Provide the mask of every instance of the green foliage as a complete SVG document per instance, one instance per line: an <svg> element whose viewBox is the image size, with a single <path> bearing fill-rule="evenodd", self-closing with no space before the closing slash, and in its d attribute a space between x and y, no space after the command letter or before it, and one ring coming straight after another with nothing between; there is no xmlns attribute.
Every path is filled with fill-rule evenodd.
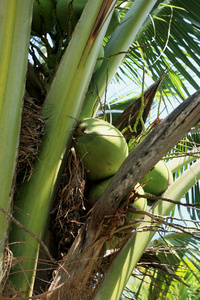
<svg viewBox="0 0 200 300"><path fill-rule="evenodd" d="M199 38L198 40L200 24L197 12L200 8L200 4L193 0L189 2L178 0L172 0L166 6L167 1L158 1L151 13L150 17L143 26L135 42L130 48L130 52L127 55L121 68L124 74L128 73L137 83L137 77L140 75L138 71L144 67L147 73L156 81L167 68L169 70L169 74L166 78L162 87L165 97L165 108L168 109L173 96L179 101L184 99L185 95L189 96L188 88L189 84L195 89L199 88L198 82L194 80L194 76L200 77L200 73L198 67L200 60L198 54L199 50ZM123 71L122 67L123 65L126 71Z"/></svg>
<svg viewBox="0 0 200 300"><path fill-rule="evenodd" d="M0 77L0 150L0 179L1 183L0 192L0 206L10 213L13 194L14 193L16 160L17 160L21 120L21 109L23 101L24 89L24 81L26 70L28 55L28 46L30 34L32 5L30 1L22 0L11 1L3 0L0 4L1 17L0 18L0 70L1 68ZM1 211L0 224L0 238L1 242L0 247L0 280L2 280L2 269L5 243L7 239L7 232L9 225L9 219Z"/></svg>
<svg viewBox="0 0 200 300"><path fill-rule="evenodd" d="M43 87L43 104L42 113L46 123L44 139L34 166L34 171L30 181L26 181L17 187L14 201L14 217L41 239L43 238L50 210L56 195L67 152L72 142L72 134L79 120L88 117L96 117L103 110L103 117L107 120L112 113L111 123L136 99L131 96L122 95L120 99L111 99L110 103L106 103L106 94L108 86L115 75L115 82L128 78L135 81L142 91L140 111L136 120L142 124L142 133L132 140L134 147L153 129L151 111L145 124L142 118L144 107L143 97L146 85L144 74L148 74L155 82L166 70L168 74L161 85L152 105L153 115L160 116L161 104L168 111L173 104L172 96L179 102L189 95L188 84L197 90L199 86L193 75L200 76L198 65L200 64L199 49L200 24L198 12L200 4L194 0L189 1L173 0L163 2L159 0L109 1L112 9L102 8L103 0L88 1L46 0L34 0L32 30L29 45L30 59L37 77ZM199 282L200 260L198 254L199 246L198 242L199 234L189 236L180 232L165 235L150 242L154 234L149 231L139 232L135 231L120 253L119 260L112 263L107 277L112 286L108 286L106 281L100 287L95 299L119 298L129 277L133 273L126 287L129 296L133 295L138 299L163 299L163 294L169 299L194 299L200 289ZM26 8L23 0L17 0L15 4L9 4L4 0L0 5L0 10L4 12L3 16L11 16L6 19L2 17L0 21L2 30L1 41L5 47L0 48L1 81L0 113L1 169L0 173L1 185L1 206L9 211L14 190L12 186L16 161L21 117L21 107L24 89L24 80L27 62L28 43L31 27L31 0ZM183 173L183 185L178 179L162 196L179 201L184 196L188 205L199 203L200 197L198 156L193 156L200 144L199 124L197 124L187 136L164 157L170 163L170 159L193 154L191 160L181 160L172 171L175 180ZM32 295L38 259L39 247L38 241L15 225L12 229L9 238L11 243L15 243L11 249L17 258L22 257L19 265L13 270L21 272L8 278L16 289L24 291L26 296ZM90 165L87 169L101 165L103 176L98 169L98 179L114 175L128 154L126 142L121 144L120 150L124 150L123 155L117 155L113 144L109 153L105 144L96 144L96 133L92 132L90 146L94 153L101 154L101 158L89 159ZM154 252L156 259L164 265L166 273L157 267L136 266L146 248ZM158 215L174 215L174 205L159 200L150 211ZM82 128L80 134L84 141L81 146L83 161L87 150L89 133ZM0 220L2 236L1 240L5 240L7 234L8 220L2 216ZM187 211L193 221L200 218L200 212L188 206ZM105 171L105 157L112 161L115 166L111 173ZM145 215L145 220L150 227L151 218ZM4 242L2 244L0 259L2 263ZM146 210L146 199L143 198L143 209ZM175 221L169 219L167 224L172 225ZM133 218L133 214L127 214L127 218ZM168 248L166 252L162 249L166 244ZM181 205L178 211L182 217ZM78 145L81 139L77 136Z"/></svg>
<svg viewBox="0 0 200 300"><path fill-rule="evenodd" d="M198 292L200 284L200 278L199 273L200 263L198 254L199 244L192 235L181 233L170 233L153 240L145 252L148 258L149 267L146 268L141 259L141 265L134 269L133 273L126 287L124 294L128 296L132 296L138 299L162 299L165 297L170 300L181 299L194 299L198 296ZM156 255L156 259L151 260L151 256ZM195 236L199 237L199 233Z"/></svg>

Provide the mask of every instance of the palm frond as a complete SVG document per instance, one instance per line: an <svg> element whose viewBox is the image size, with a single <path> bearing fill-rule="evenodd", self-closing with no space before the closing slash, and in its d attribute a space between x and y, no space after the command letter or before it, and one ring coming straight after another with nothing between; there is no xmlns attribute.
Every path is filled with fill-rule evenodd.
<svg viewBox="0 0 200 300"><path fill-rule="evenodd" d="M178 169L175 171L173 173L174 180L180 176L187 169L195 162L195 156L197 160L198 159L200 154L200 137L199 132L194 129L192 129L190 133L175 146L166 156L167 160L175 158L181 158L186 159L190 157L191 157L191 161L190 161L186 164L182 165L180 164ZM200 202L200 185L198 180L196 183L186 194L183 201L184 202L188 205L186 213L187 212L188 213L191 220L199 220L200 218L200 213L198 205ZM180 204L178 204L176 209L179 214L180 218L184 219L183 218L183 210ZM192 153L193 155L195 150L196 154L192 160ZM199 226L197 222L195 226ZM195 205L197 205L197 208L195 208ZM173 210L173 214L175 213Z"/></svg>
<svg viewBox="0 0 200 300"><path fill-rule="evenodd" d="M196 12L200 9L200 4L193 0L188 4L186 0L172 0L170 1L158 1L151 13L151 16L147 19L134 42L131 46L118 70L115 77L114 82L125 82L132 80L135 86L139 88L139 92L124 98L108 99L109 104L104 109L108 115L108 121L112 113L111 120L115 120L120 113L128 107L130 103L134 100L133 97L138 97L142 90L143 83L146 90L149 86L149 79L143 76L144 71L152 81L150 82L156 82L163 74L167 70L168 74L159 88L152 109L152 122L162 113L166 115L181 101L191 94L191 89L195 90L200 87L196 78L200 76L200 72L198 66L200 63L199 49L200 21ZM121 23L123 23L123 19L129 7L135 1L118 1L117 5L119 9L121 18Z"/></svg>
<svg viewBox="0 0 200 300"><path fill-rule="evenodd" d="M131 72L133 75L133 80L142 68L145 66L147 72L155 82L167 68L169 70L169 75L165 80L165 87L171 92L171 96L174 95L178 101L183 100L187 96L189 96L188 85L193 87L194 89L198 89L199 85L194 78L194 76L200 77L199 67L196 67L200 64L199 47L200 23L199 17L197 13L200 8L200 3L194 0L190 1L173 0L169 1L170 5L162 5L162 1L160 1L160 6L157 5L152 12L150 19L146 23L147 26L143 28L137 38L137 40L132 46L133 51L128 53L120 70L125 69L127 73ZM165 94L165 100L169 100L169 97ZM131 67L130 65L130 61L132 61ZM141 48L135 48L139 46Z"/></svg>
<svg viewBox="0 0 200 300"><path fill-rule="evenodd" d="M194 285L194 289L197 290L200 283L200 276L198 275L200 270L200 258L198 254L199 245L199 241L190 235L182 233L170 233L154 239L146 250L139 263L137 269L134 269L132 276L131 276L124 292L124 296L131 297L138 299L164 299L164 296L171 300L180 299L189 299L188 297L182 298L180 294L184 289L184 295L189 295Z"/></svg>

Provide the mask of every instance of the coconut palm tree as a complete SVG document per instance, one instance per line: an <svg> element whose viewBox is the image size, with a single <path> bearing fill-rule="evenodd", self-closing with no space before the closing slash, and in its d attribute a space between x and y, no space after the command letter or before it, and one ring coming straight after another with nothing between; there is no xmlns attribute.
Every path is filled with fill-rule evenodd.
<svg viewBox="0 0 200 300"><path fill-rule="evenodd" d="M160 106L162 102L167 110L174 94L176 101L183 101L189 94L187 83L197 90L199 86L191 74L200 75L195 63L199 63L198 46L199 22L197 13L199 4L192 0L189 4L178 0L167 1L145 0L125 1L105 0L85 1L83 10L79 7L75 30L73 16L76 1L51 1L3 0L0 5L1 17L0 21L1 39L0 59L1 71L1 87L0 100L1 106L0 123L1 151L0 155L1 201L1 287L2 297L17 295L20 299L46 290L42 297L52 299L83 299L94 297L94 299L119 299L131 275L148 247L155 248L154 242L150 243L156 231L163 230L163 226L173 226L173 222L165 220L173 210L175 205L194 186L200 177L197 144L192 139L199 137L199 114L200 110L199 91L184 101L161 122L160 117ZM73 147L76 134L76 127L83 118L96 117L101 114L107 120L112 115L113 124L123 133L128 145L130 153L94 207L90 210L84 202L90 185L85 177L81 162ZM128 226L128 230L123 231L119 227L125 224L127 201L135 186L162 158L168 159L170 168L173 173L194 161L196 162L182 174L181 178L174 181L151 208L143 213L144 217L135 227ZM116 82L123 76L128 76L137 83L141 84L141 95L134 99L106 102L106 91L113 77ZM43 287L34 277L40 277L38 269L44 254L49 268L56 270L56 275L52 280L45 275L43 280L51 280L51 285ZM49 243L49 227L57 237L63 228L70 233L57 243L58 248L55 253L54 243ZM112 34L107 31L116 6L120 13L120 22ZM74 209L79 216L69 223L78 225L65 228L66 215ZM143 74L148 73L156 83L145 92L145 77L141 79L141 69ZM66 204L76 195L76 203L72 202L66 213L61 195L72 193ZM119 231L121 238L113 249L105 252L105 247ZM94 72L102 42L105 53L100 68ZM197 203L197 189L186 198L188 202ZM65 257L58 262L59 251L67 243L69 249L62 250ZM150 280L160 277L159 269L153 275L148 273ZM64 21L59 18L58 8L60 4L60 13L67 11ZM180 161L177 154L185 155L189 150L189 156ZM188 134L186 145L177 143ZM55 232L55 223L59 218L60 228ZM179 261L186 261L185 251L180 257ZM160 98L154 97L159 86ZM163 260L158 249L157 259ZM153 121L149 116L153 106ZM63 219L57 215L61 208ZM185 234L178 237L184 242ZM198 217L197 213L190 216L194 219ZM161 280L161 290L166 288ZM195 264L200 264L197 256ZM178 269L172 273L177 276ZM116 115L115 110L122 110ZM31 134L27 135L26 127Z"/></svg>

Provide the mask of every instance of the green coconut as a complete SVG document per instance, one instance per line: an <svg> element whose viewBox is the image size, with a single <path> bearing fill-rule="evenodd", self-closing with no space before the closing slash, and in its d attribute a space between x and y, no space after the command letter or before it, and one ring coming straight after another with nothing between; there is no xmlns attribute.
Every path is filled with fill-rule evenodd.
<svg viewBox="0 0 200 300"><path fill-rule="evenodd" d="M70 0L57 0L56 11L56 15L59 23L61 27L64 31L67 29L67 26L70 26L70 30L72 33L78 21L87 2L87 0L74 0L72 4L72 1Z"/></svg>
<svg viewBox="0 0 200 300"><path fill-rule="evenodd" d="M113 176L110 177L104 180L98 182L92 185L89 191L88 195L88 199L91 204L94 205L99 198L103 193L111 181L113 177ZM131 206L138 209L145 211L147 210L147 199L143 197L136 197L134 203L131 203ZM125 224L129 224L134 219L140 219L144 217L144 214L134 214L133 212L127 211ZM145 194L144 190L141 186L140 184L137 184L135 188L135 190L139 195L143 195Z"/></svg>
<svg viewBox="0 0 200 300"><path fill-rule="evenodd" d="M160 196L168 187L173 181L173 177L171 172L164 161L160 160L151 171L147 174L145 176L140 182L141 183L145 183L145 185L143 187L144 191L151 194L156 196Z"/></svg>
<svg viewBox="0 0 200 300"><path fill-rule="evenodd" d="M103 193L111 181L113 177L113 176L110 177L93 184L90 188L88 195L88 199L91 204L94 205L99 198ZM136 197L135 201L130 205L133 207L137 208L141 210L146 211L147 207L147 202L146 198L140 197ZM128 211L127 214L127 218L130 219L140 219L145 215L139 214L133 214L133 213ZM135 191L140 195L144 195L145 193L143 189L140 185L141 184L137 184L135 188ZM127 224L129 221L126 222L126 223Z"/></svg>
<svg viewBox="0 0 200 300"><path fill-rule="evenodd" d="M109 177L115 174L125 159L128 155L128 147L125 139L121 133L117 128L105 121L100 119L92 118L87 118L82 120L77 127L76 134L76 140L75 147L77 151L82 158L83 163L86 170L87 178L94 181L101 180Z"/></svg>
<svg viewBox="0 0 200 300"><path fill-rule="evenodd" d="M118 9L115 9L111 18L111 21L110 22L107 30L105 36L109 36L112 35L115 30L120 23L120 17Z"/></svg>
<svg viewBox="0 0 200 300"><path fill-rule="evenodd" d="M104 49L103 44L100 49L100 50L97 60L94 70L95 73L101 66L103 61L104 60L98 60L98 58L103 58L104 56Z"/></svg>
<svg viewBox="0 0 200 300"><path fill-rule="evenodd" d="M102 194L111 181L113 177L113 176L110 177L105 179L97 182L93 184L90 188L88 193L88 197L87 197L91 205L94 205L99 198Z"/></svg>
<svg viewBox="0 0 200 300"><path fill-rule="evenodd" d="M33 3L33 8L32 27L32 33L34 34L38 34L36 35L41 36L44 34L49 33L53 26L53 17L52 13L53 9L53 0L39 0L40 3L37 2L39 1L34 0Z"/></svg>
<svg viewBox="0 0 200 300"><path fill-rule="evenodd" d="M145 211L147 210L147 199L142 197L136 197L134 201L131 205L132 207ZM134 220L136 219L140 219L144 217L144 214L135 214L129 211L127 211L125 225L130 223ZM135 190L139 195L143 195L145 194L144 189L139 185L141 184L137 184L135 188Z"/></svg>

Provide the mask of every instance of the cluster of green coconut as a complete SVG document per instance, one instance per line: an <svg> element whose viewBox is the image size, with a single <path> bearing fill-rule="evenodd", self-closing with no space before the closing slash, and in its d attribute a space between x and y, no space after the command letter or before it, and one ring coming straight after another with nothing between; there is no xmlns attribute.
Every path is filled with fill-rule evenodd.
<svg viewBox="0 0 200 300"><path fill-rule="evenodd" d="M77 128L76 135L76 141L75 146L76 150L82 158L88 180L93 182L89 191L88 198L92 205L96 202L101 195L112 180L112 178L128 155L129 153L128 146L124 137L119 130L109 123L103 120L94 118L88 118L81 121ZM155 166L140 182L136 188L139 195L142 195L146 193L156 196L160 196L172 182L172 175L165 162L161 160ZM147 207L147 202L146 198L140 197L134 201L133 206L144 211ZM127 220L132 218L133 219L141 218L141 215L132 215L128 213L127 216Z"/></svg>
<svg viewBox="0 0 200 300"><path fill-rule="evenodd" d="M52 0L33 0L33 9L32 30L32 34L40 37L43 35L48 33L53 30L54 30L58 25L63 32L72 33L75 27L79 20L85 6L88 0L56 0L55 5L56 5L55 10L55 17L53 13L54 1ZM116 7L113 14L105 36L110 36L114 32L120 21L119 12ZM103 60L98 60L95 67L94 72L98 70L102 64ZM98 57L99 58L104 57L104 48L102 44Z"/></svg>

